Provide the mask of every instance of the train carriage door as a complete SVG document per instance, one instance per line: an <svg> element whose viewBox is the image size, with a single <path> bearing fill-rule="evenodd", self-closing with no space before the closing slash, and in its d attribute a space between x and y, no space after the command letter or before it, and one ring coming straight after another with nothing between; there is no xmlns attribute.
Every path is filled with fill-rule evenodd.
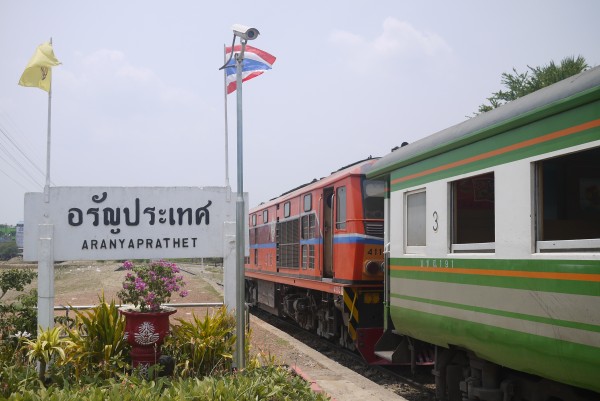
<svg viewBox="0 0 600 401"><path fill-rule="evenodd" d="M323 205L323 214L322 212L323 220L322 225L323 229L322 236L323 242L322 247L323 251L322 254L323 278L333 278L333 203L334 191L333 187L324 188L323 197L324 200Z"/></svg>

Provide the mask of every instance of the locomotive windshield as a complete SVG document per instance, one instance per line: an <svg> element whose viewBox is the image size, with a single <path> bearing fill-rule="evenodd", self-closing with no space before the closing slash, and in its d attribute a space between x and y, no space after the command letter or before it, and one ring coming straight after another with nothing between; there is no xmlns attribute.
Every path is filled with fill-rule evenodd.
<svg viewBox="0 0 600 401"><path fill-rule="evenodd" d="M383 219L384 215L385 180L363 180L364 215L365 219Z"/></svg>

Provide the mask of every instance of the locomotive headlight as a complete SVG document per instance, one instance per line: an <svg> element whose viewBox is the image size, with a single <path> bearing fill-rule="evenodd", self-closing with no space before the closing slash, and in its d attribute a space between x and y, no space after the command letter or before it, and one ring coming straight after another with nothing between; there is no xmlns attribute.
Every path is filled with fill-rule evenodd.
<svg viewBox="0 0 600 401"><path fill-rule="evenodd" d="M375 275L381 272L380 263L376 261L366 261L365 264L364 270L366 274L371 275Z"/></svg>
<svg viewBox="0 0 600 401"><path fill-rule="evenodd" d="M372 299L373 303L377 303L376 304L380 302L380 295L379 293L375 293L374 295L373 293L373 297Z"/></svg>
<svg viewBox="0 0 600 401"><path fill-rule="evenodd" d="M364 296L363 300L364 304L376 304L380 302L380 294L375 292L376 293L372 293L368 292L364 294Z"/></svg>

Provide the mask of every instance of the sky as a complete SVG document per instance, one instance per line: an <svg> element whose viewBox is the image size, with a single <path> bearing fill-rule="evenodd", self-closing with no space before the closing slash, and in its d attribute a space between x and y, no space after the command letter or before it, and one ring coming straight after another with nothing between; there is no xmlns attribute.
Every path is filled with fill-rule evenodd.
<svg viewBox="0 0 600 401"><path fill-rule="evenodd" d="M17 86L19 78L37 46L52 38L55 55L63 64L53 68L51 115L51 143L50 176L53 186L222 186L226 185L225 114L227 104L229 139L229 185L237 190L237 113L235 92L225 102L222 66L224 45L231 45L233 23L258 28L260 36L248 43L277 57L273 69L243 84L243 185L251 207L368 156L383 156L405 141L409 143L466 120L493 92L502 89L500 75L515 68L520 72L574 55L582 55L592 67L600 64L599 0L410 1L398 0L263 1L132 0L74 1L0 0L0 224L14 225L23 218L24 193L44 191L48 118L48 94L40 89Z"/></svg>

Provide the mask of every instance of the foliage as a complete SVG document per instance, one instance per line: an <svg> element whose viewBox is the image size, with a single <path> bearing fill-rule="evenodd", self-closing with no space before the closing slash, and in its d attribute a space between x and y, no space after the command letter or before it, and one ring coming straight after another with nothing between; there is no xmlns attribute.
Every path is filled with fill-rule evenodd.
<svg viewBox="0 0 600 401"><path fill-rule="evenodd" d="M8 269L10 270L0 271L0 289L3 293L0 293L0 299L2 299L6 293L10 290L23 291L26 285L30 284L36 276L36 274L34 271L21 269Z"/></svg>
<svg viewBox="0 0 600 401"><path fill-rule="evenodd" d="M55 387L36 389L31 389L13 393L6 399L10 401L39 401L43 400L64 401L160 401L183 400L208 401L216 400L247 401L253 400L274 401L324 401L329 399L326 395L312 392L308 384L298 377L293 375L285 368L274 366L249 370L235 374L230 374L218 377L209 377L202 379L179 379L170 383L166 380L150 381L139 380L133 377L126 377L120 380L111 379L92 386L68 386L62 389Z"/></svg>
<svg viewBox="0 0 600 401"><path fill-rule="evenodd" d="M23 342L32 335L27 332L19 332L12 335L7 339L0 341L0 397L9 395L14 392L19 391L25 388L36 388L38 383L36 370L28 365L26 354L23 348Z"/></svg>
<svg viewBox="0 0 600 401"><path fill-rule="evenodd" d="M122 356L125 351L122 341L124 326L114 302L107 304L102 296L101 304L92 310L85 313L76 312L75 327L68 331L69 337L62 336L64 328L59 326L46 330L40 330L37 338L31 341L22 335L15 337L17 344L10 360L0 361L0 400L104 401L163 400L268 400L327 400L326 396L312 392L307 383L284 368L275 366L272 360L265 367L256 357L248 361L246 370L231 373L231 361L235 340L235 319L222 307L202 319L193 315L192 321L177 319L178 325L172 325L173 335L163 347L163 353L170 352L180 361L173 378L158 377L151 381L144 380L155 375L142 375L122 364ZM36 363L40 364L40 374L36 374Z"/></svg>
<svg viewBox="0 0 600 401"><path fill-rule="evenodd" d="M202 380L181 380L163 392L163 399L175 399L192 398L196 400L300 400L328 400L325 395L312 392L307 383L300 378L292 375L287 369L275 366L269 366L262 368L247 370L238 374L233 374L217 377L207 377Z"/></svg>
<svg viewBox="0 0 600 401"><path fill-rule="evenodd" d="M99 298L100 304L92 310L83 312L76 311L74 323L70 328L60 325L47 330L39 329L37 337L32 339L30 333L36 330L35 306L37 297L33 289L30 293L19 295L10 316L5 314L0 322L0 331L5 334L0 337L0 400L119 400L180 400L184 399L205 400L325 400L324 396L313 393L305 382L284 369L275 366L272 359L266 367L258 357L250 358L245 370L232 373L232 356L235 344L235 319L223 307L201 318L193 315L190 321L179 319L171 328L173 333L163 347L163 355L173 355L177 364L173 376L168 378L140 374L126 363L128 345L124 340L124 321L114 302L107 303L103 295ZM10 290L24 291L36 275L32 271L5 271L0 277L0 288L3 294ZM179 273L166 263L175 277ZM149 368L149 372L160 369L157 365ZM146 377L156 377L151 381L145 381ZM245 345L248 356L249 340Z"/></svg>
<svg viewBox="0 0 600 401"><path fill-rule="evenodd" d="M16 236L16 228L17 227L4 224L0 224L0 239L3 238L10 238L14 239Z"/></svg>
<svg viewBox="0 0 600 401"><path fill-rule="evenodd" d="M16 301L6 306L0 304L0 321L3 325L0 329L0 337L6 334L9 329L11 333L20 332L35 333L37 329L37 289L30 289L29 292L18 295Z"/></svg>
<svg viewBox="0 0 600 401"><path fill-rule="evenodd" d="M207 312L203 320L192 313L192 320L175 319L179 324L171 326L171 336L167 338L163 348L163 353L169 353L178 361L177 368L181 377L201 377L212 374L225 372L230 370L236 340L235 331L235 317L227 312L226 307L221 307L211 314Z"/></svg>
<svg viewBox="0 0 600 401"><path fill-rule="evenodd" d="M520 74L514 67L513 70L514 74L506 73L502 73L501 78L501 84L507 87L505 91L501 90L493 93L491 97L487 98L489 104L483 104L479 106L478 111L480 113L492 110L508 102L524 96L545 87L582 72L590 67L582 56L576 57L565 57L558 66L553 60L548 65L535 67L528 66L529 71Z"/></svg>
<svg viewBox="0 0 600 401"><path fill-rule="evenodd" d="M75 311L76 316L74 328L68 331L71 344L67 351L67 356L70 362L73 362L75 376L79 379L82 374L92 375L96 372L106 379L114 376L117 371L122 370L126 367L126 353L128 346L124 336L125 332L125 320L120 314L114 300L109 304L105 300L104 293L99 299L100 304L88 312Z"/></svg>
<svg viewBox="0 0 600 401"><path fill-rule="evenodd" d="M0 400L6 399L2 397L9 397L12 393L21 392L28 390L40 389L40 384L37 378L37 373L34 367L18 363L14 364L9 362L0 363Z"/></svg>
<svg viewBox="0 0 600 401"><path fill-rule="evenodd" d="M8 260L14 257L19 255L19 251L15 241L10 241L8 242L0 243L0 260Z"/></svg>
<svg viewBox="0 0 600 401"><path fill-rule="evenodd" d="M185 284L182 275L177 275L180 271L176 264L160 260L149 264L135 265L130 261L123 262L123 267L129 271L126 276L123 283L123 289L116 295L125 303L131 303L142 312L146 311L160 311L160 305L169 301L173 292L177 292L182 297L187 296L187 291L182 289Z"/></svg>
<svg viewBox="0 0 600 401"><path fill-rule="evenodd" d="M44 382L48 364L52 362L63 363L66 359L65 349L71 344L70 340L63 337L63 330L61 326L45 329L40 327L38 331L38 337L34 340L26 339L23 346L27 351L27 355L30 362L35 362L39 363L39 380Z"/></svg>
<svg viewBox="0 0 600 401"><path fill-rule="evenodd" d="M0 302L0 339L7 339L17 332L27 332L31 333L35 332L37 325L37 311L35 308L37 305L37 292L34 288L27 293L19 294L15 302L7 304ZM0 272L0 300L4 297L9 290L22 291L31 283L36 276L35 272L31 270L17 269L8 269Z"/></svg>

